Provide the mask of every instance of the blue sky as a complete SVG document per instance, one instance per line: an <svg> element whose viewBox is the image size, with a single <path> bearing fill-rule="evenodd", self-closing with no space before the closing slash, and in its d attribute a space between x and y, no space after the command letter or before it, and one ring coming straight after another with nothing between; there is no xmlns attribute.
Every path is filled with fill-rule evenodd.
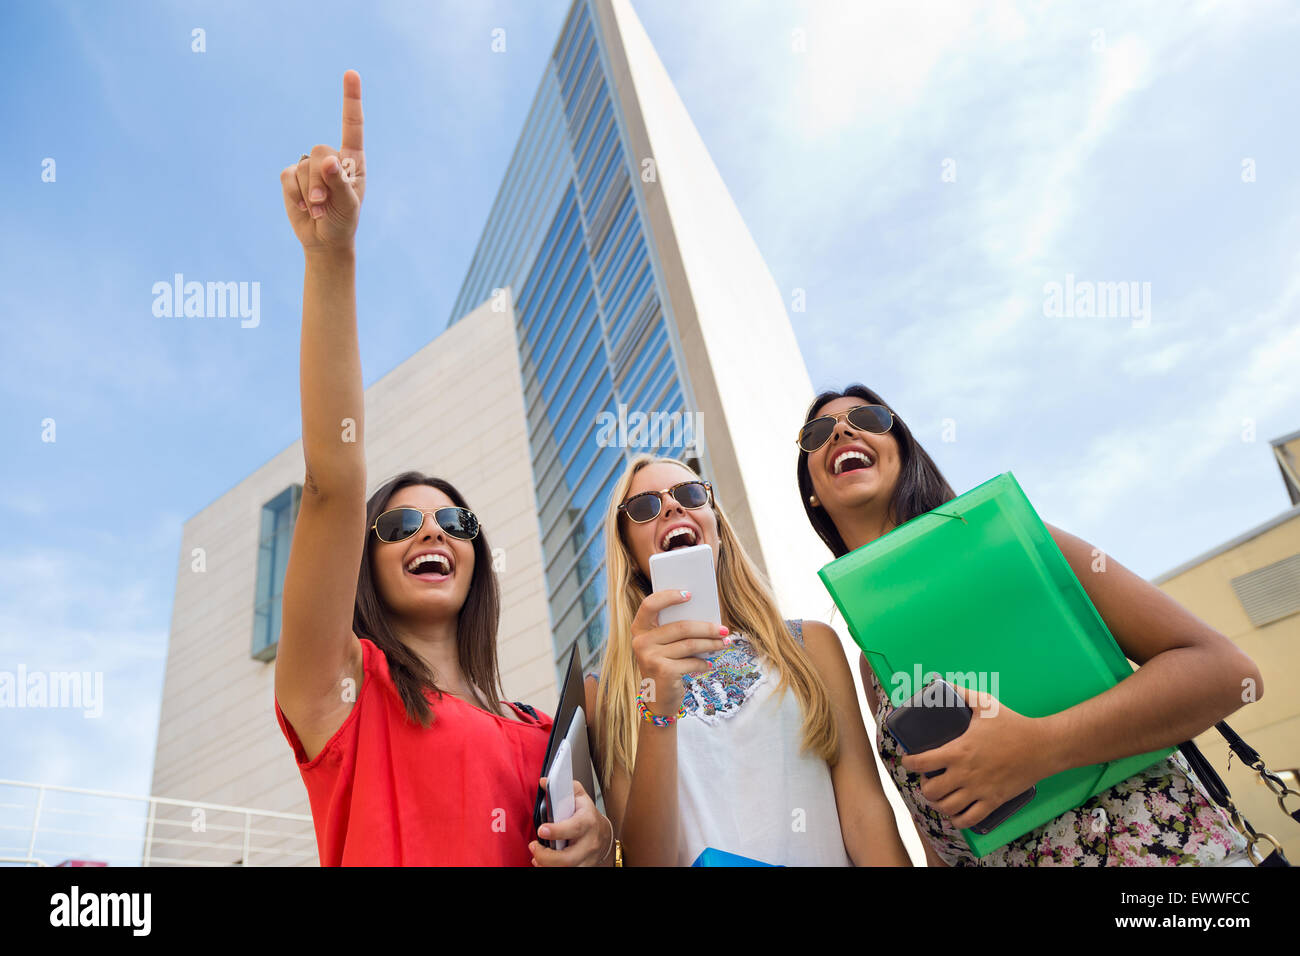
<svg viewBox="0 0 1300 956"><path fill-rule="evenodd" d="M1299 93L1300 10L1285 3L882 4L632 1L788 302L802 289L807 309L790 314L815 387L865 380L900 410L959 491L1012 469L1046 520L1081 535L1145 576L1154 576L1277 514L1288 504L1267 440L1300 428L1300 138L1291 119ZM16 85L2 110L0 283L4 464L0 487L0 669L103 671L103 718L65 711L0 711L0 776L145 794L149 785L181 524L296 438L301 255L281 208L279 170L316 142L337 143L343 70L363 75L368 185L358 244L361 349L367 385L441 332L565 13L567 2L353 3L22 3L0 7L0 47ZM195 280L260 282L260 325L244 330L237 319L155 318L151 286L180 272ZM1150 320L1044 316L1044 285L1075 281L1150 283ZM491 52L491 30L506 29L506 53ZM206 30L206 53L190 52L193 28ZM55 159L56 181L42 182L44 159Z"/></svg>

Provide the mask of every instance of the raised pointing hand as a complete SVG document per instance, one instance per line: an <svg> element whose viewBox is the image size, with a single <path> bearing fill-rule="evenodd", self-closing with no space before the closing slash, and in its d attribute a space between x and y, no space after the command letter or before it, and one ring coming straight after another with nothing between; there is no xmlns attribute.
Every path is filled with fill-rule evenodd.
<svg viewBox="0 0 1300 956"><path fill-rule="evenodd" d="M339 151L324 145L314 146L307 157L283 169L281 176L286 212L295 233L305 250L350 247L356 229L365 188L365 169L360 76L355 70L349 70L344 75L341 144Z"/></svg>

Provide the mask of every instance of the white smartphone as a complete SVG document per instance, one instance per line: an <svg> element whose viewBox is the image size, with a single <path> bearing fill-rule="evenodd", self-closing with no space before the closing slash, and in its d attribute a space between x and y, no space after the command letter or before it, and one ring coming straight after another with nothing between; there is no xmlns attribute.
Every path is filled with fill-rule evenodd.
<svg viewBox="0 0 1300 956"><path fill-rule="evenodd" d="M658 619L660 625L681 621L703 621L721 625L721 618L712 548L707 543L655 554L648 559L653 591L684 590L692 595L686 602L669 606L659 612ZM703 659L715 656L715 654L699 653L693 656Z"/></svg>
<svg viewBox="0 0 1300 956"><path fill-rule="evenodd" d="M566 738L559 744L547 781L547 790L548 822L557 823L569 819L575 811L571 757L572 751L569 742ZM565 848L566 841L558 838L551 841L554 849L561 850Z"/></svg>
<svg viewBox="0 0 1300 956"><path fill-rule="evenodd" d="M556 823L569 819L576 811L574 792L573 759L575 745L586 747L586 727L584 713L580 707L575 710L567 733L558 746L547 776L546 796L547 822ZM554 849L563 850L567 844L567 840L555 839L549 842Z"/></svg>

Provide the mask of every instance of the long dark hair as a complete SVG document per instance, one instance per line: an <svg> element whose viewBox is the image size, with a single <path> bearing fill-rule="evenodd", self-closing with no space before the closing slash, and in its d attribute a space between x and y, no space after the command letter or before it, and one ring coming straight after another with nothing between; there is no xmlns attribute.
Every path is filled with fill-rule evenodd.
<svg viewBox="0 0 1300 956"><path fill-rule="evenodd" d="M818 395L808 408L804 423L812 420L823 405L840 398L851 397L862 399L864 403L882 405L893 413L893 424L890 431L898 444L900 455L900 471L891 499L892 518L896 526L927 512L957 496L929 455L916 440L897 412L877 394L860 384L851 384L842 391L827 390ZM797 460L797 480L804 509L813 528L835 556L840 557L849 551L834 523L823 508L811 506L809 499L814 493L807 462L808 454L800 448Z"/></svg>
<svg viewBox="0 0 1300 956"><path fill-rule="evenodd" d="M386 656L391 675L410 719L426 728L434 721L433 711L423 692L427 687L441 699L442 694L426 664L397 638L388 621L389 609L376 588L372 563L373 549L379 542L370 529L396 492L412 485L426 485L444 492L458 507L469 508L461 494L447 481L410 470L391 479L374 492L367 503L366 538L355 597L353 627L356 634L374 642ZM474 568L465 602L459 612L457 628L457 650L460 667L471 686L489 696L485 704L498 716L502 716L499 700L504 697L500 684L496 641L500 611L499 590L485 533L481 530L473 540Z"/></svg>

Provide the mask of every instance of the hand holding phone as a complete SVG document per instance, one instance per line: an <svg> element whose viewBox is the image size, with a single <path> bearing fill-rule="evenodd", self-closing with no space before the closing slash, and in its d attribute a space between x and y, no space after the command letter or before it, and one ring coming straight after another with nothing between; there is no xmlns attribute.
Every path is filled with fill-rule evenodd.
<svg viewBox="0 0 1300 956"><path fill-rule="evenodd" d="M712 547L706 543L652 555L648 561L653 591L677 590L690 592L690 600L664 608L657 613L659 625L682 621L703 621L720 627L721 617ZM701 652L692 655L704 660L714 656L716 652Z"/></svg>
<svg viewBox="0 0 1300 956"><path fill-rule="evenodd" d="M932 682L907 701L895 708L885 719L885 728L905 753L919 753L934 749L962 735L968 727L973 715L964 699L951 684L941 679ZM1036 786L1032 786L996 809L969 829L979 834L988 833L1030 802L1036 794ZM935 777L944 770L926 772L925 777Z"/></svg>
<svg viewBox="0 0 1300 956"><path fill-rule="evenodd" d="M688 587L656 589L643 599L631 624L632 650L641 682L638 690L652 714L668 717L679 711L684 695L683 676L708 672L712 667L709 659L723 651L730 641L718 622L720 616L708 611L713 617L712 621L698 619L699 611L673 612L674 608L690 606L695 596ZM713 594L712 601L716 603L716 583L712 576L695 575L678 581L688 584L700 584Z"/></svg>

